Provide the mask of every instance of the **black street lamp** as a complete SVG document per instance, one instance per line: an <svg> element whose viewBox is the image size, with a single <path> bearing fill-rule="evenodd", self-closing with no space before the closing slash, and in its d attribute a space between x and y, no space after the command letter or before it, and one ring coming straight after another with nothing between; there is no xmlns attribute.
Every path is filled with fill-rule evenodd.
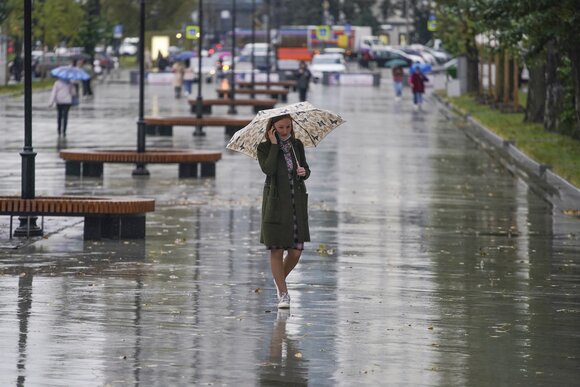
<svg viewBox="0 0 580 387"><path fill-rule="evenodd" d="M198 5L199 30L198 47L198 92L196 100L196 117L201 120L203 112L202 84L202 47L204 31L203 28L203 1L199 0ZM205 132L202 131L202 126L198 125L195 132L194 130L194 135L205 135Z"/></svg>
<svg viewBox="0 0 580 387"><path fill-rule="evenodd" d="M232 7L232 50L231 55L232 61L231 66L230 89L230 95L231 103L227 114L238 114L235 105L235 86L236 88L235 79L235 66L236 44L236 0L233 0Z"/></svg>
<svg viewBox="0 0 580 387"><path fill-rule="evenodd" d="M141 153L146 151L146 136L145 129L146 125L144 119L144 86L145 70L144 63L145 57L144 53L145 35L145 0L140 0L140 20L139 43L138 55L139 63L139 115L137 125L137 152ZM150 174L143 163L138 163L132 173L133 176L149 176Z"/></svg>
<svg viewBox="0 0 580 387"><path fill-rule="evenodd" d="M34 152L32 144L32 69L31 62L32 40L32 0L25 0L24 5L24 67L25 71L24 86L24 147L20 154L22 159L21 182L21 195L22 199L35 199L35 160L36 152ZM41 228L36 225L37 217L19 217L20 222L20 226L15 229L14 236L41 236L43 232Z"/></svg>
<svg viewBox="0 0 580 387"><path fill-rule="evenodd" d="M270 0L266 0L266 11L267 21L266 25L267 31L266 30L267 52L267 56L266 60L267 70L267 88L270 88L270 69L271 65L270 60L271 51L270 47L271 43L271 31L270 33L271 26L270 21L271 11Z"/></svg>
<svg viewBox="0 0 580 387"><path fill-rule="evenodd" d="M251 87L253 91L255 88L255 0L252 0L251 9L251 41L252 45L251 54ZM251 98L255 98L255 94L251 94Z"/></svg>

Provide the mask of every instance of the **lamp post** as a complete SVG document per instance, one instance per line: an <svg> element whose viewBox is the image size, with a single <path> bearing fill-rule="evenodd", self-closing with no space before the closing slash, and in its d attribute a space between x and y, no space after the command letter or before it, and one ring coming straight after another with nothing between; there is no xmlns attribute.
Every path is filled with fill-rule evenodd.
<svg viewBox="0 0 580 387"><path fill-rule="evenodd" d="M270 60L271 49L270 48L271 43L270 28L271 30L270 23L270 12L271 14L270 0L266 0L266 15L267 19L266 22L266 26L267 32L266 30L267 52L266 64L267 68L267 88L270 88L270 69L271 65Z"/></svg>
<svg viewBox="0 0 580 387"><path fill-rule="evenodd" d="M202 81L203 76L202 73L202 55L203 29L203 1L199 0L198 5L198 13L199 17L198 23L199 27L198 50L198 92L196 100L196 118L201 119L203 114ZM202 137L206 133L202 130L202 126L199 124L193 134L196 136L201 135Z"/></svg>
<svg viewBox="0 0 580 387"><path fill-rule="evenodd" d="M251 57L251 87L253 91L255 87L255 0L252 0L251 9L251 40L252 44ZM251 94L251 98L255 98L255 94Z"/></svg>
<svg viewBox="0 0 580 387"><path fill-rule="evenodd" d="M236 0L233 0L232 5L232 47L231 51L232 57L231 70L230 85L230 89L229 91L231 102L228 112L228 114L238 114L235 105L235 90L236 86L235 73L235 64L236 42Z"/></svg>
<svg viewBox="0 0 580 387"><path fill-rule="evenodd" d="M146 148L145 127L146 125L144 119L144 79L145 75L144 60L145 58L144 54L145 32L145 0L140 0L140 19L139 42L138 56L139 60L139 115L137 125L138 130L137 133L137 152L145 152ZM132 173L133 176L149 176L149 172L143 163L138 163Z"/></svg>
<svg viewBox="0 0 580 387"><path fill-rule="evenodd" d="M25 0L24 5L24 68L25 72L24 85L24 109L25 113L24 122L24 145L23 149L20 153L22 161L21 178L21 195L22 199L35 199L35 160L36 152L34 152L32 144L32 72L31 59L32 37L32 0ZM14 236L40 236L44 233L36 224L37 217L19 217L20 226L15 229Z"/></svg>

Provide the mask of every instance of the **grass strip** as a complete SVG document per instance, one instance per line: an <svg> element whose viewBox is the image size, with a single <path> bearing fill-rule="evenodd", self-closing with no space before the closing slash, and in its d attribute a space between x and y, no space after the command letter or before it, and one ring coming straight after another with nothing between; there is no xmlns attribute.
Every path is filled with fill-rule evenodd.
<svg viewBox="0 0 580 387"><path fill-rule="evenodd" d="M7 94L16 95L24 93L24 82L21 82L17 84L4 85L0 86L0 94ZM45 79L40 79L32 81L32 90L50 88L54 84L55 80L54 78L47 78Z"/></svg>
<svg viewBox="0 0 580 387"><path fill-rule="evenodd" d="M473 96L448 97L442 96L464 114L469 114L483 125L504 139L515 141L515 146L538 163L551 165L554 172L570 182L577 187L580 187L580 141L560 134L546 131L541 123L523 123L524 113L503 113L487 105L478 103Z"/></svg>

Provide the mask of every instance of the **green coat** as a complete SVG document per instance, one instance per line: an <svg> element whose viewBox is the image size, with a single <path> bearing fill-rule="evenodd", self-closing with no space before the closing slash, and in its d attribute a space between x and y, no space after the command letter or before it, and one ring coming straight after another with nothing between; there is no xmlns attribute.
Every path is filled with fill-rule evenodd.
<svg viewBox="0 0 580 387"><path fill-rule="evenodd" d="M294 244L293 233L293 211L291 199L291 191L286 163L283 153L278 144L273 144L267 141L260 144L257 151L259 164L266 177L263 193L260 242L268 246L290 247ZM303 178L294 174L293 178L294 182L295 205L298 229L298 242L304 242L310 241L308 218L308 196L304 182L310 175L310 170L305 157L304 146L300 140L293 140L293 147L300 165L306 169L306 174Z"/></svg>

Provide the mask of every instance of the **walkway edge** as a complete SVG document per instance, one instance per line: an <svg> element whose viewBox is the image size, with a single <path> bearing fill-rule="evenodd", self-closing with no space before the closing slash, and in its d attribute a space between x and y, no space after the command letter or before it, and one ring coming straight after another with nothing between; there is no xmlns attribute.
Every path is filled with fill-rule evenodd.
<svg viewBox="0 0 580 387"><path fill-rule="evenodd" d="M541 164L531 158L516 147L514 143L501 137L483 125L468 114L463 113L453 105L435 93L431 93L433 97L449 111L466 122L466 134L472 139L483 146L492 146L494 155L513 173L523 178L537 192L546 200L562 211L573 210L580 208L580 189L551 170L551 166Z"/></svg>

